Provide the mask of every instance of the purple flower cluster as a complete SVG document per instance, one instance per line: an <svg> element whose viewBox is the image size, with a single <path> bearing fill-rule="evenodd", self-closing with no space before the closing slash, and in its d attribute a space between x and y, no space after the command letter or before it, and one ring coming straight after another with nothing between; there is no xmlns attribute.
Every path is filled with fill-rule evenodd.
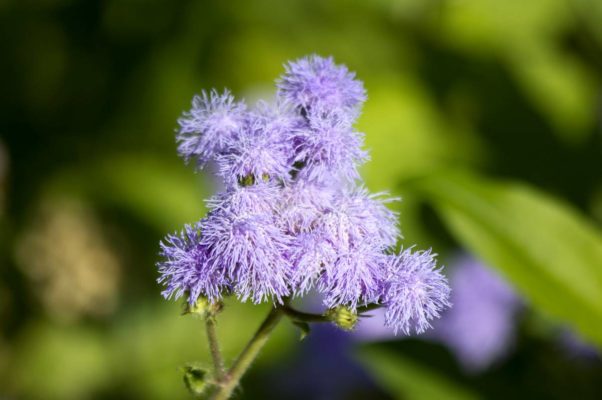
<svg viewBox="0 0 602 400"><path fill-rule="evenodd" d="M179 119L178 152L186 162L194 160L199 170L210 161L217 166L217 174L223 181L225 190L207 201L210 213L193 227L187 227L182 233L168 236L161 246L163 259L159 264L160 282L165 285L164 296L177 298L187 293L189 302L194 303L200 295L216 302L225 295L234 294L242 301L282 303L285 298L303 295L313 288L322 293L325 305L330 308L345 306L352 310L368 304L384 305L387 310L386 324L397 332L424 331L443 308L449 306L449 288L444 277L436 267L433 253L407 250L396 256L393 252L399 237L398 216L387 208L386 203L396 201L383 194L370 194L361 184L358 167L369 158L363 147L363 134L356 131L354 125L366 96L363 85L346 67L335 64L332 58L312 56L289 63L277 84L278 88L275 104L260 102L255 108L236 101L228 91L204 93L193 99L192 108Z"/></svg>

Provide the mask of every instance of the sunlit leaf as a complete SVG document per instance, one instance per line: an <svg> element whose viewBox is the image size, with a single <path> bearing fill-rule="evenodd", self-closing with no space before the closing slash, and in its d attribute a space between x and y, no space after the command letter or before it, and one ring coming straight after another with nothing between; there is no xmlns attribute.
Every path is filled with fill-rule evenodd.
<svg viewBox="0 0 602 400"><path fill-rule="evenodd" d="M586 337L602 345L602 238L599 231L573 209L557 200L528 186L514 183L497 183L465 173L451 173L432 176L417 184L459 241L487 263L497 268L513 283L532 305L554 317L572 324Z"/></svg>

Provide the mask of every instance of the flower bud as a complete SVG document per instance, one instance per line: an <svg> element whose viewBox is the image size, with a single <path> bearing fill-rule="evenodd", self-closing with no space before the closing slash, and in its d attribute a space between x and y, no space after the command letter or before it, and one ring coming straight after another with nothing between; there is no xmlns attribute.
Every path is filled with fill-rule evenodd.
<svg viewBox="0 0 602 400"><path fill-rule="evenodd" d="M338 306L328 310L325 314L326 317L341 329L348 331L352 330L355 326L358 320L358 317L356 312L345 306Z"/></svg>
<svg viewBox="0 0 602 400"><path fill-rule="evenodd" d="M186 366L184 370L184 382L187 388L192 394L197 396L203 394L209 387L211 385L209 377L209 373L205 370L199 367L195 366Z"/></svg>
<svg viewBox="0 0 602 400"><path fill-rule="evenodd" d="M255 177L251 174L239 178L239 184L244 187L250 186L254 185L255 181Z"/></svg>
<svg viewBox="0 0 602 400"><path fill-rule="evenodd" d="M205 318L205 317L214 316L222 310L223 305L220 301L212 303L204 296L200 296L194 304L191 304L187 302L185 304L185 310L182 314L195 314Z"/></svg>

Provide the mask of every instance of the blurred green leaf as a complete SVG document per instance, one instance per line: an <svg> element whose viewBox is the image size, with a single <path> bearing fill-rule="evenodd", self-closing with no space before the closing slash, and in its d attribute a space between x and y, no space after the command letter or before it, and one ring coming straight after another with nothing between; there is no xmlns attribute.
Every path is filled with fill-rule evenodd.
<svg viewBox="0 0 602 400"><path fill-rule="evenodd" d="M442 15L441 25L446 33L440 37L445 42L468 53L474 53L498 59L507 65L531 102L555 128L554 132L567 143L579 143L587 138L595 121L596 79L581 59L567 52L565 46L559 45L558 38L567 35L573 25L586 23L591 19L597 21L600 7L593 2L585 0L588 4L584 6L580 1L550 0L536 0L520 3L520 12L515 12L518 3L511 1L485 0L468 0L451 4ZM587 17L578 18L580 8L586 9Z"/></svg>
<svg viewBox="0 0 602 400"><path fill-rule="evenodd" d="M43 322L30 324L23 333L11 359L11 378L6 389L15 390L25 398L34 399L78 399L85 398L90 393L106 385L111 381L112 371L109 367L110 363L109 356L106 350L102 335L87 327L63 327Z"/></svg>
<svg viewBox="0 0 602 400"><path fill-rule="evenodd" d="M396 399L420 400L427 399L450 400L461 400L478 399L477 395L453 382L452 380L401 355L380 349L370 347L361 349L359 353L359 360L368 370L374 379Z"/></svg>
<svg viewBox="0 0 602 400"><path fill-rule="evenodd" d="M149 155L136 154L112 157L100 165L96 171L98 180L102 182L100 195L109 200L127 207L135 214L139 215L143 220L151 222L161 230L178 228L184 223L194 222L204 215L205 209L204 205L203 184L199 177L179 163L171 163Z"/></svg>
<svg viewBox="0 0 602 400"><path fill-rule="evenodd" d="M514 183L498 183L465 173L457 172L431 176L418 183L420 189L434 206L457 239L490 265L498 268L534 306L552 316L573 324L584 336L601 345L602 341L602 238L599 231L569 206L528 186Z"/></svg>

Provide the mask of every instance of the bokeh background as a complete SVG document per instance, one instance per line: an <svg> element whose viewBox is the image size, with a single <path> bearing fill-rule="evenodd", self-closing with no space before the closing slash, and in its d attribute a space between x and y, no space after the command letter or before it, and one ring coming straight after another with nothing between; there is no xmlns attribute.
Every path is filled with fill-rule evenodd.
<svg viewBox="0 0 602 400"><path fill-rule="evenodd" d="M472 257L505 279L520 294L523 309L515 318L515 335L502 356L480 371L467 370L445 344L425 338L361 338L321 326L302 342L292 324L283 323L243 383L242 398L347 399L602 398L602 364L595 346L602 342L602 2L591 0L373 0L369 1L267 0L196 1L192 0L1 0L0 15L0 399L190 399L182 380L182 366L208 360L202 322L180 314L182 305L162 300L156 280L157 243L164 235L204 216L204 199L215 189L210 178L187 167L176 156L174 134L177 119L200 89L227 87L248 100L270 95L286 61L309 54L332 55L365 81L369 97L358 127L364 133L373 158L362 171L368 187L403 197L399 209L405 245L432 246L452 273L458 257ZM227 359L233 358L256 328L266 308L228 302L218 327ZM575 351L559 332L568 332L582 351Z"/></svg>

